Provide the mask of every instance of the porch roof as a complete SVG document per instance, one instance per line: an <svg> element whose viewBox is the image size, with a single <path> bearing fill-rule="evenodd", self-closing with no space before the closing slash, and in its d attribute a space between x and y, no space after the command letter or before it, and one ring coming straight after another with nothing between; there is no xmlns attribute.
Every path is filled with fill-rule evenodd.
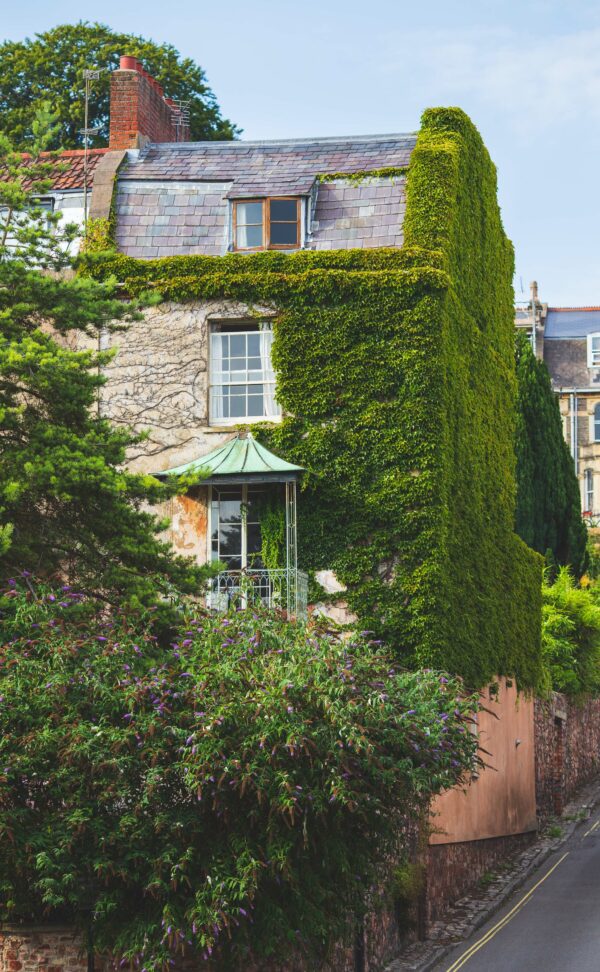
<svg viewBox="0 0 600 972"><path fill-rule="evenodd" d="M197 472L202 472L209 475L202 482L211 483L262 481L283 482L297 479L304 469L277 456L254 439L250 433L244 436L238 434L227 442L201 457L179 466L155 474L160 476L175 475L187 475Z"/></svg>

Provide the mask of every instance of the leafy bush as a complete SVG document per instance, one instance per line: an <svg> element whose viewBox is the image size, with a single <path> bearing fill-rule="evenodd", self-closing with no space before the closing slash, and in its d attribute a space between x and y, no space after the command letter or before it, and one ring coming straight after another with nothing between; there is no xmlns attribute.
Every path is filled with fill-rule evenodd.
<svg viewBox="0 0 600 972"><path fill-rule="evenodd" d="M366 891L376 882L381 862L396 850L402 819L422 812L433 794L456 783L475 758L475 739L466 725L475 700L462 698L460 681L433 672L409 673L396 669L385 650L365 632L347 641L326 630L290 624L280 617L249 610L217 617L202 614L186 619L171 650L161 653L147 623L119 614L104 618L69 589L42 595L14 583L4 598L0 666L0 920L77 920L98 947L155 968L179 952L197 950L231 969L237 952L270 954L284 943L322 950L364 906Z"/></svg>
<svg viewBox="0 0 600 972"><path fill-rule="evenodd" d="M568 568L561 568L553 585L545 581L543 587L542 647L548 687L570 695L600 691L600 606L597 599L598 595L593 588L585 588L577 586Z"/></svg>

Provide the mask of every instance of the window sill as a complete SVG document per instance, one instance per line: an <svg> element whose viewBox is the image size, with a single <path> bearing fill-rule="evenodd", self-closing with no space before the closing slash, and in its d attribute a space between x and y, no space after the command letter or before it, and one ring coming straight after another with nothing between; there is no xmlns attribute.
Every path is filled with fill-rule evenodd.
<svg viewBox="0 0 600 972"><path fill-rule="evenodd" d="M212 423L202 428L202 432L208 432L219 433L228 432L240 428L244 429L257 424L280 424L283 418L283 415L266 418L259 418L233 421L228 423Z"/></svg>

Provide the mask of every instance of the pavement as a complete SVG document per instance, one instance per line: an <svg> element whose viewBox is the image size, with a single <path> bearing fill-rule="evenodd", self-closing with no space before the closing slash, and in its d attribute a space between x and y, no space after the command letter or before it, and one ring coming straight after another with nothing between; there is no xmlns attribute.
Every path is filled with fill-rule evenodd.
<svg viewBox="0 0 600 972"><path fill-rule="evenodd" d="M464 968L465 972L580 972L600 972L600 779L581 791L567 808L561 820L554 822L532 846L509 860L495 872L491 872L472 894L460 900L431 930L428 941L411 944L389 967L385 972L456 972Z"/></svg>

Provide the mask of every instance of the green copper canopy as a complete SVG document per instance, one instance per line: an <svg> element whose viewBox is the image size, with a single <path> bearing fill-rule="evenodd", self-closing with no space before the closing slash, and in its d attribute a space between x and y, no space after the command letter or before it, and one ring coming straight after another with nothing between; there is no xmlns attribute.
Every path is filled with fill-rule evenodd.
<svg viewBox="0 0 600 972"><path fill-rule="evenodd" d="M303 467L292 464L276 456L248 434L247 436L238 435L206 455L185 464L157 473L158 476L191 474L197 472L208 474L204 482L211 483L261 481L283 481L296 480L303 471Z"/></svg>

